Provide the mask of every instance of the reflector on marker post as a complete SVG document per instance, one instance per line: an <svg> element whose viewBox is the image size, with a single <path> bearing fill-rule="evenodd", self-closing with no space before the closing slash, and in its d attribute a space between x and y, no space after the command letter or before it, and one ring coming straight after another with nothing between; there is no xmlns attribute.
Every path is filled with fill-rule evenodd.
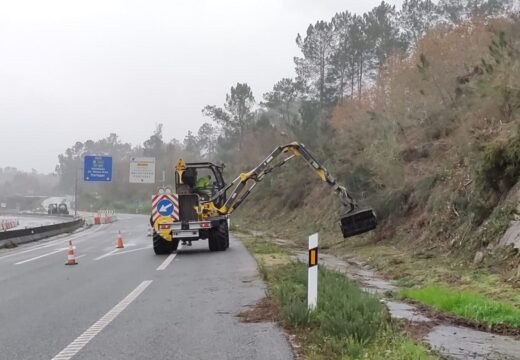
<svg viewBox="0 0 520 360"><path fill-rule="evenodd" d="M309 236L309 244L308 251L309 249L308 270L308 310L314 310L317 304L318 288L318 233Z"/></svg>

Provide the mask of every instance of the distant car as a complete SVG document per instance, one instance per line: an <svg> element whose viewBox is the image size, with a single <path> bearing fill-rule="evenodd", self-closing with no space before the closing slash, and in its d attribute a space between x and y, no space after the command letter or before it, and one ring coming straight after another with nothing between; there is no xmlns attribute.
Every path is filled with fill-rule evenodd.
<svg viewBox="0 0 520 360"><path fill-rule="evenodd" d="M47 211L49 215L56 214L58 214L58 205L56 204L50 204L48 205L48 209Z"/></svg>
<svg viewBox="0 0 520 360"><path fill-rule="evenodd" d="M68 215L69 213L67 205L64 203L60 203L62 204L50 204L48 205L48 209L47 211L49 215L53 215L57 214L64 215Z"/></svg>
<svg viewBox="0 0 520 360"><path fill-rule="evenodd" d="M69 213L67 206L65 203L61 203L63 204L59 204L58 209L58 213L61 214L68 215Z"/></svg>

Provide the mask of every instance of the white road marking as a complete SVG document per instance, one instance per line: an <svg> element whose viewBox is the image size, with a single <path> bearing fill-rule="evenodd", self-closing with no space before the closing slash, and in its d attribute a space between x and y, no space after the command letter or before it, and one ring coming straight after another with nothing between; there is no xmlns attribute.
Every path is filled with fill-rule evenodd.
<svg viewBox="0 0 520 360"><path fill-rule="evenodd" d="M137 287L120 302L110 310L106 314L72 342L68 346L55 356L52 360L69 360L75 355L120 314L124 310L152 283L152 280L147 280L138 285Z"/></svg>
<svg viewBox="0 0 520 360"><path fill-rule="evenodd" d="M151 246L152 245L141 248L138 248L134 249L121 251L116 253L111 256L114 256L129 253L130 253L143 250L151 249L153 247Z"/></svg>
<svg viewBox="0 0 520 360"><path fill-rule="evenodd" d="M22 264L39 259L45 257L55 254L64 250L67 250L67 248L61 248L56 250L39 256L28 259L15 263L14 265L18 265Z"/></svg>
<svg viewBox="0 0 520 360"><path fill-rule="evenodd" d="M170 254L156 270L159 271L165 270L168 265L173 261L177 254L177 252ZM182 247L182 245L180 245L179 244L178 249L179 251Z"/></svg>
<svg viewBox="0 0 520 360"><path fill-rule="evenodd" d="M106 257L114 256L122 254L130 253L138 251L150 249L153 246L145 246L147 247L133 249L129 250L123 250L119 251L119 249L115 249L94 259L94 260L98 260L102 259Z"/></svg>
<svg viewBox="0 0 520 360"><path fill-rule="evenodd" d="M116 248L109 252L94 259L96 261L109 256L118 251L118 249Z"/></svg>

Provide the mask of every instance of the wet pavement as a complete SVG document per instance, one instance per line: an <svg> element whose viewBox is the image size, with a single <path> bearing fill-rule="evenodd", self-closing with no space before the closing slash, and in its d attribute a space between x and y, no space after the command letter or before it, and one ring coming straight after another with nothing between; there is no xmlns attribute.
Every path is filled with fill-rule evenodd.
<svg viewBox="0 0 520 360"><path fill-rule="evenodd" d="M432 347L441 353L459 359L497 360L508 359L520 359L520 341L510 337L497 335L459 326L445 325L437 325L426 335L425 339Z"/></svg>

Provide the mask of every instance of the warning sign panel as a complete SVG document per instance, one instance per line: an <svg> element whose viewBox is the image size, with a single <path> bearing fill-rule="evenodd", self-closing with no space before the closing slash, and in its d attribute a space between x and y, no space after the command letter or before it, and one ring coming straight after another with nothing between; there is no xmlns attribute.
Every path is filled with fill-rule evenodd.
<svg viewBox="0 0 520 360"><path fill-rule="evenodd" d="M130 163L129 178L129 183L147 183L151 184L155 183L155 157L135 157L131 159Z"/></svg>

